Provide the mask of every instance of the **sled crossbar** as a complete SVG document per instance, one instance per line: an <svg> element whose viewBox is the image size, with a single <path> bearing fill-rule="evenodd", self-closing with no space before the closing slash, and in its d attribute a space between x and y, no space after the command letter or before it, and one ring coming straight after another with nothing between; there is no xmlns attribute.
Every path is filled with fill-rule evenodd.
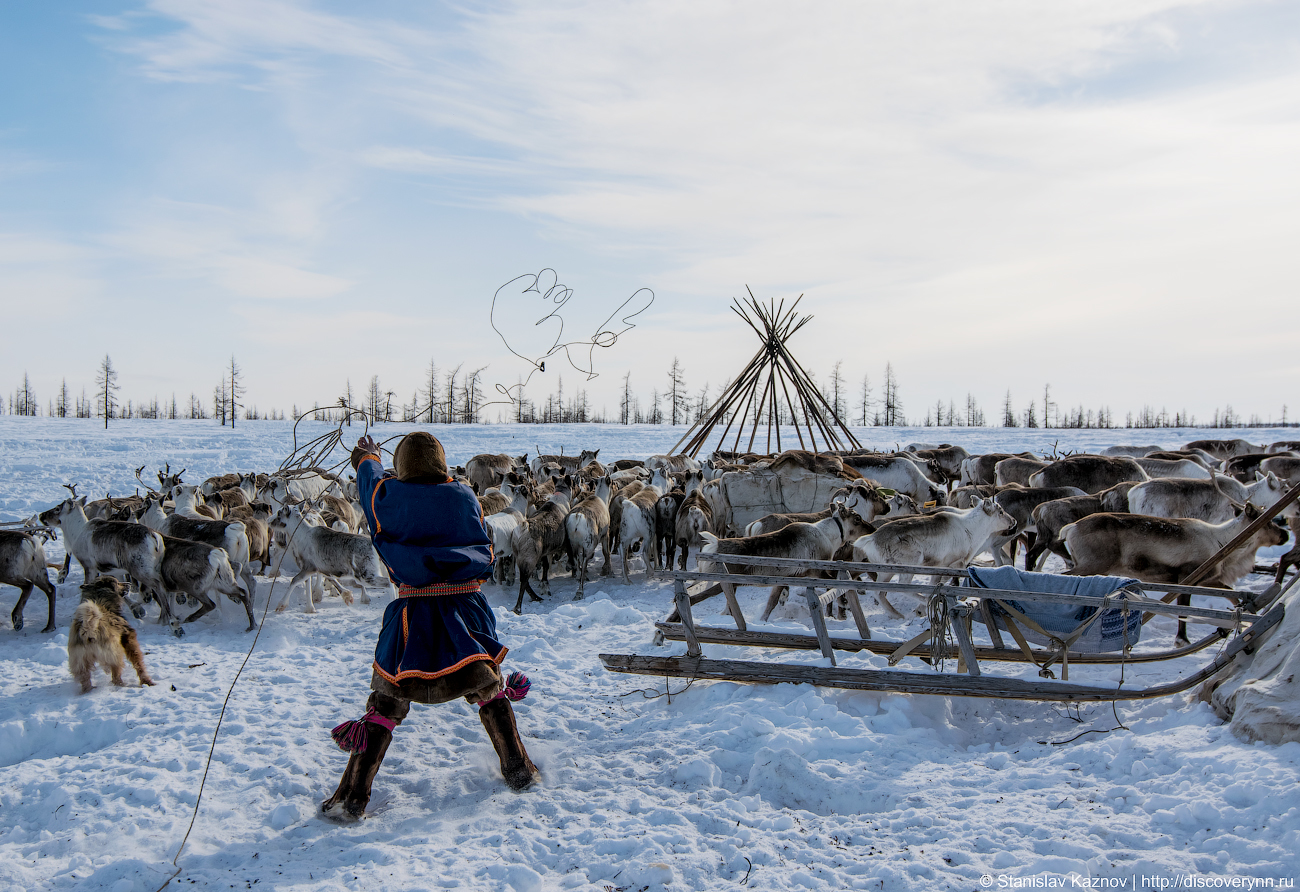
<svg viewBox="0 0 1300 892"><path fill-rule="evenodd" d="M860 562L753 556L712 555L700 554L700 563L719 565L784 568L856 573L879 573L925 575L955 579L964 579L969 575L966 569L883 564ZM1141 581L1139 586L1146 591L1214 597L1231 597L1240 594L1227 589L1201 586ZM658 576L677 579L680 573L692 578L697 578L696 571L661 571ZM895 584L890 585L890 590L906 591L902 588L894 589Z"/></svg>
<svg viewBox="0 0 1300 892"><path fill-rule="evenodd" d="M1191 618L1231 629L1242 622L1252 622L1258 619L1258 615L1242 611L1177 605L1128 595L1124 591L1105 597L979 588L970 590L946 585L944 592L963 596L1012 600L1024 602L1059 603L1112 608L1123 607L1126 600L1131 608L1146 612ZM664 574L677 581L721 582L739 586L745 585L807 587L914 593L920 595L933 595L938 587L932 584L885 582L857 579L827 579L812 577L797 577L711 573L695 571L674 571ZM1226 597L1237 596L1236 592L1220 589L1200 589L1195 593Z"/></svg>

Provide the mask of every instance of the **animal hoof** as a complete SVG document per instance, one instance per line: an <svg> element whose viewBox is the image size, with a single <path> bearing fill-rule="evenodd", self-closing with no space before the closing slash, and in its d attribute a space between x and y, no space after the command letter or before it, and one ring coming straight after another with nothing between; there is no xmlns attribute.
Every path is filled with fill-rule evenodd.
<svg viewBox="0 0 1300 892"><path fill-rule="evenodd" d="M175 600L178 605L183 605L187 603L188 597L183 593L175 593Z"/></svg>
<svg viewBox="0 0 1300 892"><path fill-rule="evenodd" d="M337 801L332 797L321 803L321 812L322 816L339 821L351 822L359 819L364 811L364 805L360 811L355 811L347 804Z"/></svg>
<svg viewBox="0 0 1300 892"><path fill-rule="evenodd" d="M584 594L580 592L574 595L573 601L579 601L584 599Z"/></svg>
<svg viewBox="0 0 1300 892"><path fill-rule="evenodd" d="M144 619L146 612L142 605L132 606L132 614L137 619Z"/></svg>
<svg viewBox="0 0 1300 892"><path fill-rule="evenodd" d="M24 626L24 620L20 617L13 620L13 627L15 631L20 631ZM45 631L49 631L48 627Z"/></svg>
<svg viewBox="0 0 1300 892"><path fill-rule="evenodd" d="M179 638L184 637L185 633L184 629L179 626L172 629L174 635Z"/></svg>

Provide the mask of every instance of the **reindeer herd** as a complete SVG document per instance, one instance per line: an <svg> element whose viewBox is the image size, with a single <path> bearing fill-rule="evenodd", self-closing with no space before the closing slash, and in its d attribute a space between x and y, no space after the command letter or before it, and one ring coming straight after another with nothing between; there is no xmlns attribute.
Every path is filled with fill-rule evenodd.
<svg viewBox="0 0 1300 892"><path fill-rule="evenodd" d="M693 548L699 568L747 574L746 556L852 561L915 568L961 568L986 556L996 565L1012 564L1023 547L1025 568L1039 570L1050 553L1062 558L1068 573L1131 576L1151 582L1178 582L1226 545L1300 480L1300 441L1259 446L1240 440L1199 440L1171 452L1157 447L1116 446L1098 455L971 454L960 446L915 444L894 452L718 454L703 462L675 454L601 463L595 450L573 456L477 455L454 473L477 493L497 559L492 581L518 591L513 611L550 596L552 573L570 572L581 600L598 557L602 577L686 566ZM243 607L252 630L258 577L294 572L276 607L282 611L300 584L307 613L328 591L351 603L354 585L368 603L367 588L392 589L385 570L371 544L354 483L319 470L266 474L226 474L191 486L167 466L153 488L136 472L145 493L90 501L75 494L37 516L44 530L0 532L0 581L21 589L12 624L21 630L23 609L34 587L42 590L50 603L45 631L54 629L55 588L48 579L42 540L61 530L67 558L57 580L63 582L75 557L88 581L109 572L131 583L137 618L151 600L174 633L213 610L222 595ZM1218 564L1203 585L1231 588L1254 568L1257 548L1284 544L1300 510L1295 502ZM1300 559L1299 548L1279 560L1278 579ZM904 614L881 592L880 608L899 618ZM777 587L768 598L765 620L785 594ZM192 601L198 606L182 618L172 607Z"/></svg>

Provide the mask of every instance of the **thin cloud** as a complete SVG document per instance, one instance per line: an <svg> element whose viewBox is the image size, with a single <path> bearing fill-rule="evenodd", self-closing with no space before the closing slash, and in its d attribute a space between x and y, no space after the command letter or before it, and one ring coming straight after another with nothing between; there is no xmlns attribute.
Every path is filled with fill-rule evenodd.
<svg viewBox="0 0 1300 892"><path fill-rule="evenodd" d="M1093 403L1126 399L1122 375L1093 363L1107 336L1134 324L1161 334L1125 356L1128 368L1172 391L1217 393L1216 369L1178 365L1189 344L1246 364L1254 354L1241 328L1270 316L1294 279L1297 128L1293 97L1300 94L1300 70L1269 16L1286 16L1274 4L1159 0L1067 4L886 2L869 4L504 4L482 11L343 16L306 2L158 0L105 22L100 36L149 79L210 86L224 97L252 95L295 147L250 176L235 162L217 173L235 194L200 219L143 202L106 241L169 275L198 275L237 297L325 299L388 280L331 240L341 218L358 206L383 219L368 193L395 180L427 186L429 206L487 211L597 263L617 258L632 287L652 285L661 298L643 334L666 330L706 296L722 304L749 282L762 294L806 291L839 356L858 357L867 336L873 375L888 357L916 399L954 396L954 377L969 380L966 364L947 355L954 338L1007 346L981 354L986 407L1028 373ZM696 378L722 380L747 358L750 345L716 341L698 354ZM1260 385L1260 399L1277 403L1294 378ZM634 377L648 380L663 370L642 365Z"/></svg>

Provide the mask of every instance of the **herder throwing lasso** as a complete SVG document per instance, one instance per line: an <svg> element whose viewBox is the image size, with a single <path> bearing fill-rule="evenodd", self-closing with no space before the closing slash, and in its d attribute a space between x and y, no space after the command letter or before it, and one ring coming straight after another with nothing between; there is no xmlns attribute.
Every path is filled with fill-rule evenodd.
<svg viewBox="0 0 1300 892"><path fill-rule="evenodd" d="M480 591L481 581L491 574L494 557L477 498L469 487L451 480L442 444L426 432L405 435L393 454L395 476L384 472L375 440L363 436L352 454L362 506L371 529L374 545L398 588L398 598L386 608L376 651L366 714L362 719L337 726L332 734L340 747L352 753L336 793L321 804L324 812L361 816L369 802L372 784L392 738L392 731L408 714L411 702L442 703L461 697L479 705L479 716L498 754L507 785L522 791L540 777L518 734L511 700L521 699L528 690L528 678L515 672L504 682L499 666L507 650L496 638L495 617Z"/></svg>

